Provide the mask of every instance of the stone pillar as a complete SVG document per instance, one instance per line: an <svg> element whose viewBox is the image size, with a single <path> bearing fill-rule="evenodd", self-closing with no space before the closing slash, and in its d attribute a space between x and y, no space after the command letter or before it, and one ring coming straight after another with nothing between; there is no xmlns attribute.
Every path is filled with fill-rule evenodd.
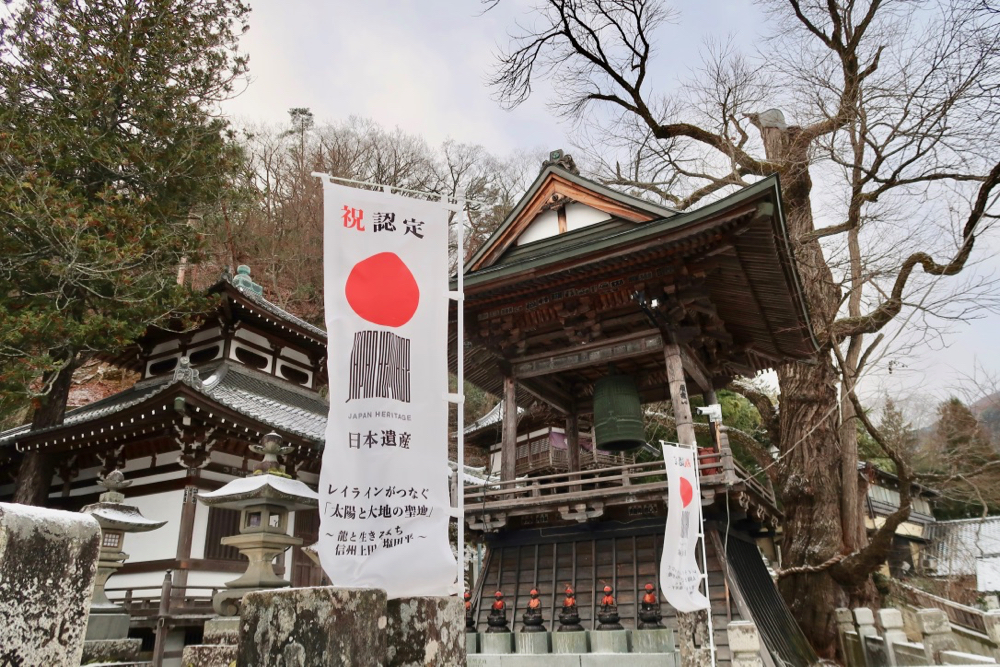
<svg viewBox="0 0 1000 667"><path fill-rule="evenodd" d="M843 608L837 608L835 611L835 619L837 628L838 642L841 657L846 663L848 652L845 639L846 633L855 630L852 613L849 609Z"/></svg>
<svg viewBox="0 0 1000 667"><path fill-rule="evenodd" d="M920 609L917 614L917 620L928 664L940 664L940 651L953 651L958 649L957 643L952 634L950 623L945 612L938 609Z"/></svg>
<svg viewBox="0 0 1000 667"><path fill-rule="evenodd" d="M501 456L501 481L509 481L515 479L516 473L517 408L516 401L516 384L513 376L505 376L503 382L503 398Z"/></svg>
<svg viewBox="0 0 1000 667"><path fill-rule="evenodd" d="M989 610L984 613L984 618L987 635L988 635L991 641L1000 646L1000 610Z"/></svg>
<svg viewBox="0 0 1000 667"><path fill-rule="evenodd" d="M907 638L903 629L904 626L901 612L898 609L888 608L878 610L879 623L883 629L883 638L887 647L891 652L891 645L898 642L906 642Z"/></svg>
<svg viewBox="0 0 1000 667"><path fill-rule="evenodd" d="M853 613L859 637L876 636L877 632L875 624L874 614L870 608L854 608Z"/></svg>
<svg viewBox="0 0 1000 667"><path fill-rule="evenodd" d="M101 542L99 523L89 515L0 502L0 665L80 665Z"/></svg>
<svg viewBox="0 0 1000 667"><path fill-rule="evenodd" d="M730 649L732 653L732 667L762 667L763 663L760 654L761 647L758 631L754 623L749 621L734 621L729 623L727 630Z"/></svg>
<svg viewBox="0 0 1000 667"><path fill-rule="evenodd" d="M237 665L294 665L302 667L381 667L385 664L387 619L385 591L375 589L356 589L324 587L248 592L243 598L240 611L240 631Z"/></svg>
<svg viewBox="0 0 1000 667"><path fill-rule="evenodd" d="M466 647L464 603L457 597L414 597L389 600L387 604L386 651L386 667L432 667L438 665L459 665L465 663Z"/></svg>

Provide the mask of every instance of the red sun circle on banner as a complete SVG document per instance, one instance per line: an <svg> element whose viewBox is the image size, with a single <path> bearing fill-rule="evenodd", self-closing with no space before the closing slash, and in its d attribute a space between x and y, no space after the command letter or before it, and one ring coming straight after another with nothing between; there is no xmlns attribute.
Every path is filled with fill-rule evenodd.
<svg viewBox="0 0 1000 667"><path fill-rule="evenodd" d="M406 265L394 252L382 252L358 262L352 269L346 283L345 292L348 303L358 316L376 325L398 327L407 323L413 316L419 304L419 288L413 274Z"/></svg>
<svg viewBox="0 0 1000 667"><path fill-rule="evenodd" d="M693 495L693 488L691 483L686 477L680 477L680 495L682 503L682 507L687 507L691 502Z"/></svg>

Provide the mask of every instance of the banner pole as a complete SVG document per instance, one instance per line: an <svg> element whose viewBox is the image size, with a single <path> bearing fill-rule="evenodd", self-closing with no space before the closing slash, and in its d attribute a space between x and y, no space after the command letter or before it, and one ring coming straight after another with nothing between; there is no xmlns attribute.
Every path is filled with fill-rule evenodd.
<svg viewBox="0 0 1000 667"><path fill-rule="evenodd" d="M457 583L459 599L463 599L465 589L464 528L465 524L464 513L464 491L465 475L464 452L464 423L465 419L464 400L464 249L464 219L465 211L464 207L457 213L457 239L456 268L457 278L456 293L452 295L456 302L456 347L457 370L456 393L458 398L457 407L457 432L456 436L457 458L457 483L456 487L457 513ZM458 191L455 198L461 203L464 199L464 192Z"/></svg>

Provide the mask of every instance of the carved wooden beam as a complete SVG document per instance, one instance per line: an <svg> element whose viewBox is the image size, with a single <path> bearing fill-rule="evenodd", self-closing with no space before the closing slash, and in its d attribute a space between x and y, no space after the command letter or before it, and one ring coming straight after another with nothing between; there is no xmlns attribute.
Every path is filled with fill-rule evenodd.
<svg viewBox="0 0 1000 667"><path fill-rule="evenodd" d="M645 355L662 349L664 342L661 334L657 330L649 329L641 332L599 342L578 346L573 349L549 354L539 354L516 358L510 360L513 375L520 380L537 377L569 370L602 365L624 359Z"/></svg>

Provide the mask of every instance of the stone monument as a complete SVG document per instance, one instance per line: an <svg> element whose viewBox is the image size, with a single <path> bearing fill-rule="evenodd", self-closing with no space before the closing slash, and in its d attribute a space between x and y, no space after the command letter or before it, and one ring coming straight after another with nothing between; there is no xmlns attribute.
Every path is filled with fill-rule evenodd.
<svg viewBox="0 0 1000 667"><path fill-rule="evenodd" d="M15 504L0 503L0 665L80 665L100 549L100 527L92 516Z"/></svg>

